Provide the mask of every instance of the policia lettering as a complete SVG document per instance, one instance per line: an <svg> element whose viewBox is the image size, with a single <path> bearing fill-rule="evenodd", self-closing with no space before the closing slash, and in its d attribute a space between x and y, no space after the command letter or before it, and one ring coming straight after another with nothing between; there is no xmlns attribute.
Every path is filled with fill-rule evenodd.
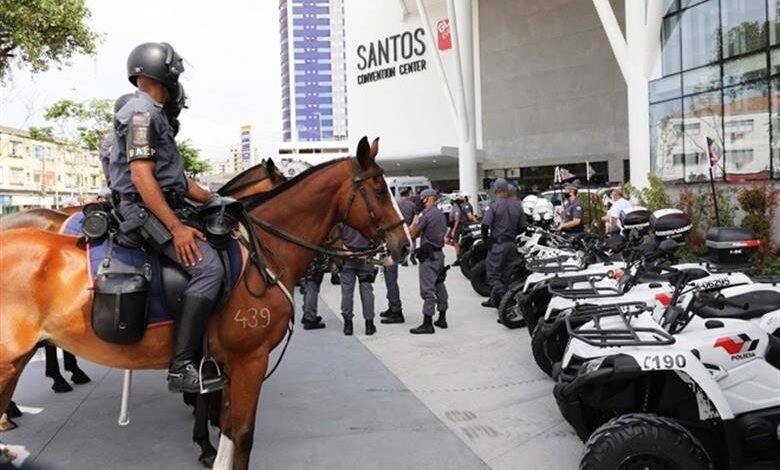
<svg viewBox="0 0 780 470"><path fill-rule="evenodd" d="M357 55L359 60L357 66L358 70L363 71L378 67L384 68L357 75L357 83L361 85L377 81L427 70L427 64L425 60L421 59L397 65L387 66L401 60L408 60L414 57L421 57L426 53L425 32L424 28L418 28L413 32L409 31L384 38L368 44L363 44L357 47Z"/></svg>

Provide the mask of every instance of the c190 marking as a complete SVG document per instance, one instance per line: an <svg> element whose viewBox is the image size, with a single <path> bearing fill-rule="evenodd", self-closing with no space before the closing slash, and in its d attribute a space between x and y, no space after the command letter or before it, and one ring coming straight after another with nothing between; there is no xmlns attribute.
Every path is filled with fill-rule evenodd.
<svg viewBox="0 0 780 470"><path fill-rule="evenodd" d="M676 368L681 369L687 366L687 361L684 355L679 354L677 355L653 355L644 357L643 369L652 370L674 369Z"/></svg>

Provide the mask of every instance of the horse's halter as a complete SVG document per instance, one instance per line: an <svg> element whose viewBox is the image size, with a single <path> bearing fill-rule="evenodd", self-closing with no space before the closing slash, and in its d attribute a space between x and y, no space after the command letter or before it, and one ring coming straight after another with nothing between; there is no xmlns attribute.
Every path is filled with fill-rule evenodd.
<svg viewBox="0 0 780 470"><path fill-rule="evenodd" d="M346 220L353 206L358 193L362 196L374 228L379 238L379 241L373 239L369 241L375 246L386 243L386 233L404 224L404 219L400 217L398 222L382 227L371 204L364 184L366 180L383 176L384 171L378 168L377 170L366 174L360 174L360 165L356 158L352 160L353 172L353 183L346 209L341 219L342 222Z"/></svg>

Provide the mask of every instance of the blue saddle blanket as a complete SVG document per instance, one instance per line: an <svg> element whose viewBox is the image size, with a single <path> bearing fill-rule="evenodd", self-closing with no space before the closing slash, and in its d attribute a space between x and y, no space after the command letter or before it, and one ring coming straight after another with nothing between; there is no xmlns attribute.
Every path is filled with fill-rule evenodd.
<svg viewBox="0 0 780 470"><path fill-rule="evenodd" d="M153 250L146 252L114 244L112 256L120 262L141 269L144 264L148 255L152 274L150 284L148 326L152 326L172 322L173 318L166 308L163 295L160 268L159 254ZM227 248L230 270L231 289L235 286L243 274L246 259L244 247L236 239L231 239ZM108 240L105 238L98 243L87 242L87 251L91 280L95 280L100 266L108 252ZM85 214L79 212L69 217L59 233L67 235L83 236L81 224Z"/></svg>

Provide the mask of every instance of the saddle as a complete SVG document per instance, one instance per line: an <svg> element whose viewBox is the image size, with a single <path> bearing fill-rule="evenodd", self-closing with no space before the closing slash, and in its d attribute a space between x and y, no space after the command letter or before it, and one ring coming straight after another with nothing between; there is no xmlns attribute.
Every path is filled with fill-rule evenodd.
<svg viewBox="0 0 780 470"><path fill-rule="evenodd" d="M86 211L73 214L62 227L60 233L80 237L86 236L86 251L92 290L92 327L97 336L107 342L118 344L131 344L140 341L148 328L171 324L178 313L179 301L189 280L187 273L176 263L145 244L141 238L114 230L107 231L103 236L94 237L102 231L95 229L96 217L105 218L106 228L118 225L112 212L92 210L87 206ZM231 237L219 249L226 275L222 293L219 304L226 302L230 293L242 276L246 266L247 254L245 247L237 240ZM97 225L104 223L98 219Z"/></svg>

